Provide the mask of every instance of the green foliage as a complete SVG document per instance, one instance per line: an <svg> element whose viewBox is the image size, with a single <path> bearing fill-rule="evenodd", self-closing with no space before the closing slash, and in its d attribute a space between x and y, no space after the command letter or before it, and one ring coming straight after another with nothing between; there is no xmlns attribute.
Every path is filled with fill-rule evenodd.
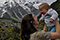
<svg viewBox="0 0 60 40"><path fill-rule="evenodd" d="M0 28L0 40L20 40L20 28L18 27L13 27L15 28L9 27L7 28Z"/></svg>
<svg viewBox="0 0 60 40"><path fill-rule="evenodd" d="M39 24L36 28L39 30L43 30L44 26L44 24L46 23L43 22L39 23Z"/></svg>

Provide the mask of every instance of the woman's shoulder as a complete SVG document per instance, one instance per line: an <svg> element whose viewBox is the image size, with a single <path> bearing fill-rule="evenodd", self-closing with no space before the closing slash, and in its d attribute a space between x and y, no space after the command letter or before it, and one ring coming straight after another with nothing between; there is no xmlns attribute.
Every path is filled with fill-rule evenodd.
<svg viewBox="0 0 60 40"><path fill-rule="evenodd" d="M51 38L51 37L50 33L46 32L38 31L30 35L30 40L41 40L39 39L43 40L46 40L47 38L47 40Z"/></svg>

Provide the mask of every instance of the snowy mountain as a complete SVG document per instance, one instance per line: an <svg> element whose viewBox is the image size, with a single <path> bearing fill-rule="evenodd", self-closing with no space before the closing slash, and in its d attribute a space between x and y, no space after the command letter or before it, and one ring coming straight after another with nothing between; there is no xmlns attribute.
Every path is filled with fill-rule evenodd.
<svg viewBox="0 0 60 40"><path fill-rule="evenodd" d="M42 3L45 2L48 3L50 5L53 1L50 0L49 2L47 2L48 0L43 0L43 1L39 0L37 1L37 0L4 0L4 1L0 0L2 2L2 4L0 3L2 6L0 6L0 16L1 18L10 18L14 20L22 20L22 18L25 14L33 13L37 17L40 14L40 11L39 11L38 6ZM53 0L56 1L56 0ZM51 2L50 1L51 1Z"/></svg>

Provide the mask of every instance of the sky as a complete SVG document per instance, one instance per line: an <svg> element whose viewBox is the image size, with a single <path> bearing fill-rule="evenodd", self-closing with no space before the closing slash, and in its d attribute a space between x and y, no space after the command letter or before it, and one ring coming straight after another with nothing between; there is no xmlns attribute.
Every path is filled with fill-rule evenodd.
<svg viewBox="0 0 60 40"><path fill-rule="evenodd" d="M44 0L49 4L50 4L55 1L57 0ZM7 0L0 0L0 6L2 6L5 1L9 1ZM38 1L36 0L26 0L28 1L32 1L30 2L34 1ZM43 0L37 0L40 1L45 1ZM8 0L11 1L13 0ZM18 1L20 0L15 0ZM22 0L22 1L23 1L24 0Z"/></svg>

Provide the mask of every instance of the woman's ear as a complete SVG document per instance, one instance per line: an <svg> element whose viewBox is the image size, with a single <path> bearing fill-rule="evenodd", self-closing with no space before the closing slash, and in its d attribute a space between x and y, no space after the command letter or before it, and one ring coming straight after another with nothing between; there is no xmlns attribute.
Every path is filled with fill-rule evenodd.
<svg viewBox="0 0 60 40"><path fill-rule="evenodd" d="M29 22L32 23L32 21Z"/></svg>

